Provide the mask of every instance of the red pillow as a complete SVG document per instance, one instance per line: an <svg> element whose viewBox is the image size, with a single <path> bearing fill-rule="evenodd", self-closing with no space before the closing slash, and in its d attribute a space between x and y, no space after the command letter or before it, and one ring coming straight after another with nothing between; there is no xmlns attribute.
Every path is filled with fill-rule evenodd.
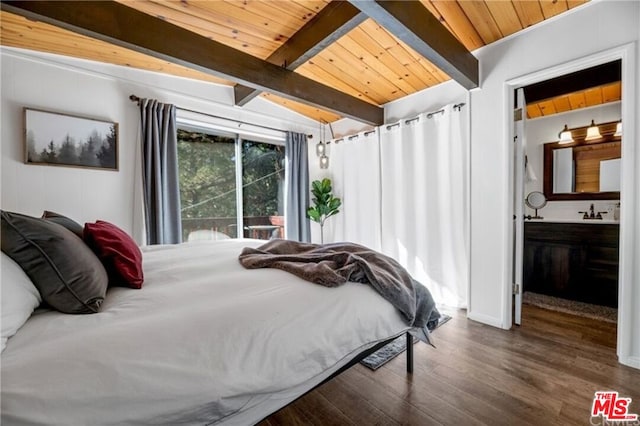
<svg viewBox="0 0 640 426"><path fill-rule="evenodd" d="M137 289L141 288L144 280L142 265L142 254L137 244L126 232L109 222L99 220L94 223L85 223L83 234L85 243L92 249L103 264L109 276L109 286L123 286Z"/></svg>

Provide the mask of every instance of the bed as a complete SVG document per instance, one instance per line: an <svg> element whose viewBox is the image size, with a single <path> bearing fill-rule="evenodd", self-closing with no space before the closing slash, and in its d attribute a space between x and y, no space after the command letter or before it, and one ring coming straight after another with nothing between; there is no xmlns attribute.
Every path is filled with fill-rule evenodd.
<svg viewBox="0 0 640 426"><path fill-rule="evenodd" d="M1 356L1 424L130 425L168 424L177 425L246 425L255 423L306 393L343 368L364 352L410 330L401 314L368 285L349 282L335 289L313 284L278 269L248 270L239 265L238 256L244 247L257 247L265 241L230 239L148 247L141 252L145 286L140 290L110 286L98 313L88 315L70 315L50 309L37 309L9 340Z"/></svg>

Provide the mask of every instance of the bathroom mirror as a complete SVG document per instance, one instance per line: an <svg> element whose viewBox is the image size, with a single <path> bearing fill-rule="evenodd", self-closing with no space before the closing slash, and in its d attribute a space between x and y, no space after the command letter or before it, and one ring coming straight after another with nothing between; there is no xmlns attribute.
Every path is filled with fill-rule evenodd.
<svg viewBox="0 0 640 426"><path fill-rule="evenodd" d="M538 215L538 209L542 208L547 205L547 200L545 196L542 192L537 191L533 191L528 194L525 200L525 204L530 208L535 209L535 214L533 217L529 216L525 217L528 219L542 219L544 218Z"/></svg>
<svg viewBox="0 0 640 426"><path fill-rule="evenodd" d="M599 124L602 137L589 141L585 141L586 127L573 130L574 141L567 144L552 142L544 144L544 178L543 187L546 198L551 201L568 200L620 199L620 178L621 136L615 134L617 122Z"/></svg>

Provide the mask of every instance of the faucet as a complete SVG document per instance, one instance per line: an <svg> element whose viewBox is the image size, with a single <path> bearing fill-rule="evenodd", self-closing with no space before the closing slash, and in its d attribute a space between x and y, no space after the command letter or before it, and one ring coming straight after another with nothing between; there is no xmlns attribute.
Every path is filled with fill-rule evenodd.
<svg viewBox="0 0 640 426"><path fill-rule="evenodd" d="M594 204L592 203L589 208L589 212L585 211L580 211L577 213L583 214L583 218L584 220L589 219L600 220L604 219L602 215L608 213L605 211L606 212L599 211L596 215L594 208Z"/></svg>

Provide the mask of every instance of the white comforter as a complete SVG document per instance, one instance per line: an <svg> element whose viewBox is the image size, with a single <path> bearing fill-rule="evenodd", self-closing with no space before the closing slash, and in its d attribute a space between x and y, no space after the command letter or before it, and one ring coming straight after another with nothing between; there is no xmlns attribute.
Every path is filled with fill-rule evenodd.
<svg viewBox="0 0 640 426"><path fill-rule="evenodd" d="M245 270L236 259L244 246L259 246L264 241L248 240L226 240L210 243L195 243L149 248L144 253L145 284L142 290L111 288L99 314L67 315L51 311L35 313L8 343L1 360L1 424L111 425L164 424L250 424L294 399L347 362L352 356L379 341L404 332L407 328L398 312L367 285L351 283L333 289L310 283L280 270Z"/></svg>

